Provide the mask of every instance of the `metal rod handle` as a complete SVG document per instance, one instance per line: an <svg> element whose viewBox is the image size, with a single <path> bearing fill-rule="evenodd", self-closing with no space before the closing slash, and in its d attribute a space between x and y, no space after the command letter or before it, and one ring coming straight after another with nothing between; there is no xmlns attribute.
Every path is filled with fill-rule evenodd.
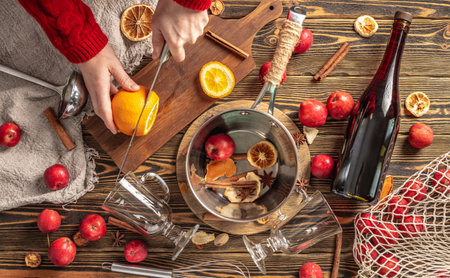
<svg viewBox="0 0 450 278"><path fill-rule="evenodd" d="M34 83L52 90L57 92L61 94L58 87L54 85L42 80L29 75L19 71L0 64L0 71L17 77L28 81Z"/></svg>
<svg viewBox="0 0 450 278"><path fill-rule="evenodd" d="M129 265L118 263L112 263L106 262L102 264L102 268L104 269L108 269L114 272L124 273L127 274L138 275L157 278L171 278L172 276L172 271L168 270L164 270L155 268L145 267L137 265Z"/></svg>

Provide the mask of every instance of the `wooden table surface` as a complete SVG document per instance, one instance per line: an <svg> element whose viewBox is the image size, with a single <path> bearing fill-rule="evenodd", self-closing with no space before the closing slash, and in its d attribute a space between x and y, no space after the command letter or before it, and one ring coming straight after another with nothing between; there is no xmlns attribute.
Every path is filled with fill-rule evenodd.
<svg viewBox="0 0 450 278"><path fill-rule="evenodd" d="M314 44L307 53L294 55L287 69L288 78L278 92L276 106L292 118L299 127L298 108L300 102L312 98L325 102L329 94L337 90L345 90L357 99L369 83L381 60L388 40L395 10L402 9L412 12L414 17L403 54L400 79L401 104L409 93L419 90L427 93L431 100L431 109L425 116L418 118L408 115L402 110L400 131L388 172L394 179L395 186L401 185L405 179L437 156L449 151L450 133L450 72L450 2L445 0L389 1L368 0L360 1L342 1L316 0L299 2L308 9L308 17L303 25L314 33ZM0 277L77 277L122 276L102 271L101 264L105 261L124 262L123 247L113 247L110 232L116 232L117 228L108 225L108 234L102 239L78 250L74 263L64 268L53 266L47 258L47 239L36 227L37 215L45 208L58 210L63 218L61 228L49 237L52 241L62 236L72 236L76 231L79 223L84 216L91 213L97 213L107 218L108 214L101 209L102 202L112 188L118 169L86 131L85 142L90 146L98 148L100 155L96 160L96 169L100 180L95 189L84 196L76 203L68 206L73 211L64 211L59 205L41 204L22 207L0 213ZM249 269L254 277L262 276L247 253L240 236L231 236L230 240L223 248L208 244L201 250L190 244L175 263L170 260L172 245L162 237L154 236L146 239L149 247L149 255L142 265L172 269L214 259L233 259L242 261ZM185 128L136 170L137 175L147 171L153 171L161 175L169 184L171 191L170 205L173 211L173 221L185 227L203 223L189 210L178 189L175 170L175 162L178 146L185 132ZM324 194L340 221L344 232L339 277L351 277L356 275L358 268L352 257L352 246L354 238L353 216L368 207L366 203L341 198L330 193L330 179L319 180L313 177L309 191L319 190ZM268 277L297 276L299 267L309 261L317 263L322 267L326 277L330 276L336 239L329 238L297 255L286 255L278 253L266 261ZM277 28L281 25L280 19L263 27L255 39L252 52L258 67L239 83L232 94L218 103L241 99L254 100L261 87L258 77L259 66L271 59L276 43ZM310 148L312 155L328 154L336 158L342 145L346 122L329 119ZM424 122L434 129L434 141L431 147L420 150L413 149L407 142L409 126L417 122ZM312 77L345 40L350 43L352 49L329 77L318 83L312 81ZM353 23L357 16L365 14L373 16L379 24L379 31L370 39L361 38L353 31ZM247 14L257 5L258 1L246 0L225 0L225 12L221 15L226 18L239 18ZM30 251L40 252L44 261L38 270L29 270L24 265L24 255ZM144 238L130 232L121 230L127 240ZM294 1L284 1L284 11L281 18L286 18L287 9ZM209 232L218 232L203 224L200 229ZM257 240L266 237L267 232L253 237Z"/></svg>

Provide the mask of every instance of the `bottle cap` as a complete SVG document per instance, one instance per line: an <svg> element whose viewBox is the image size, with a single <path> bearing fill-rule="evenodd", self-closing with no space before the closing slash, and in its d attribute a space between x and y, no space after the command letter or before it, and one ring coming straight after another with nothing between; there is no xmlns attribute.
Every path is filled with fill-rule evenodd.
<svg viewBox="0 0 450 278"><path fill-rule="evenodd" d="M412 14L404 11L397 11L395 14L394 19L398 19L405 20L409 22L412 22L413 17Z"/></svg>

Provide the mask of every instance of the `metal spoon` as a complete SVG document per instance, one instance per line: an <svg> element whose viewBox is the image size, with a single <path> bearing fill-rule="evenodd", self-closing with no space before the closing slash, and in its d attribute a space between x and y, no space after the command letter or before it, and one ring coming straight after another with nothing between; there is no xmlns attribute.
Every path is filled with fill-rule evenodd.
<svg viewBox="0 0 450 278"><path fill-rule="evenodd" d="M56 86L47 82L24 73L19 71L0 64L0 71L23 79L39 85L52 90L60 94L61 96L61 101L59 106L58 117L62 119L77 115L82 109L86 103L88 98L88 92L85 86L84 81L81 74L75 71L74 70L65 85L60 86Z"/></svg>

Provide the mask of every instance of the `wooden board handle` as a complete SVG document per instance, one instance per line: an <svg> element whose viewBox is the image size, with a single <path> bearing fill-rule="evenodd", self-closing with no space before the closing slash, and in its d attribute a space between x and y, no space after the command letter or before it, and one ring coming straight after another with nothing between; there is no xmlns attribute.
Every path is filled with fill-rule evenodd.
<svg viewBox="0 0 450 278"><path fill-rule="evenodd" d="M283 6L281 1L267 0L261 0L259 5L249 14L239 20L239 24L249 30L248 33L256 34L260 29L268 23L278 18L283 10Z"/></svg>

